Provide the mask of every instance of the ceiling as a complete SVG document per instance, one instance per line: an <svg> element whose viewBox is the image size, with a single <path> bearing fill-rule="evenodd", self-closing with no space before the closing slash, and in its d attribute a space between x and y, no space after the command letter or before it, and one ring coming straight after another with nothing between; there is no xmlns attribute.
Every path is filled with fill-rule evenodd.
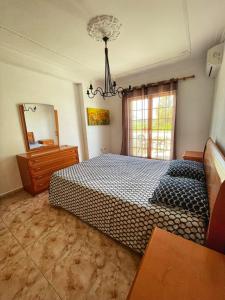
<svg viewBox="0 0 225 300"><path fill-rule="evenodd" d="M78 66L99 76L104 74L104 44L91 39L88 35L86 29L89 19L100 14L108 14L116 16L122 24L120 37L115 41L109 43L109 57L112 74L117 77L148 69L154 66L178 59L182 59L191 56L195 57L204 54L207 48L219 42L225 26L225 0L119 0L110 1L102 0L0 0L0 45L8 47L34 57L60 64L68 68L74 68Z"/></svg>

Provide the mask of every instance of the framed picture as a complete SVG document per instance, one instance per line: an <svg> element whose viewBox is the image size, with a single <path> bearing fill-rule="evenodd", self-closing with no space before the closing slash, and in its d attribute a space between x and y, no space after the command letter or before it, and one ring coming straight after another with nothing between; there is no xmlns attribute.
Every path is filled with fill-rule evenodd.
<svg viewBox="0 0 225 300"><path fill-rule="evenodd" d="M109 110L102 109L98 108L87 108L87 114L88 124L89 126L98 125L109 125L110 123L110 121Z"/></svg>

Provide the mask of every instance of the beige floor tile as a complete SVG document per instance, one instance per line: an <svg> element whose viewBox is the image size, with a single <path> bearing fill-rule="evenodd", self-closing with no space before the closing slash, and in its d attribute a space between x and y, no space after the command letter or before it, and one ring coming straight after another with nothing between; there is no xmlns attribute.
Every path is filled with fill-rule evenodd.
<svg viewBox="0 0 225 300"><path fill-rule="evenodd" d="M76 247L69 250L69 254L59 259L52 269L47 272L45 276L54 287L62 299L75 299L79 300L88 299L102 299L106 300L111 299L118 299L125 300L135 275L140 259L138 255L131 255L129 250L120 246L115 248L111 253L100 247L95 247L95 244L88 239L84 240L81 238L77 240ZM105 243L105 247L110 245L110 241ZM115 246L116 242L112 241L111 247ZM102 239L106 238L101 233L102 237Z"/></svg>
<svg viewBox="0 0 225 300"><path fill-rule="evenodd" d="M0 300L9 300L13 299L30 300L36 299L43 300L47 300L49 299L54 300L58 300L60 299L52 287L35 266L28 256L24 255L23 256L19 256L10 259L0 273Z"/></svg>
<svg viewBox="0 0 225 300"><path fill-rule="evenodd" d="M127 283L127 282L123 280L124 281L118 283L117 281L118 277L118 274L120 270L112 261L110 261L101 269L96 269L96 276L92 278L92 282L90 286L88 291L86 291L86 299L89 300L107 299L107 300L111 299L124 300L127 298L128 292L132 281ZM118 285L122 287L118 289Z"/></svg>
<svg viewBox="0 0 225 300"><path fill-rule="evenodd" d="M32 197L23 191L12 197L0 199L0 300L21 299L25 300L42 299L50 300L59 299L57 294L64 300L107 300L112 299L125 300L129 290L140 260L139 256L102 233L86 224L76 217L63 209L52 207L48 201L48 193L43 193L37 196Z"/></svg>
<svg viewBox="0 0 225 300"><path fill-rule="evenodd" d="M6 200L8 199L0 199L0 211L2 212L0 216L7 225L8 226L9 226L14 222L25 222L31 218L34 214L38 214L46 210L46 208L50 207L49 202L48 204L48 199L46 196L42 198L40 197L36 198L36 197L29 196L31 197L25 197L21 199L18 197L14 196L14 198L10 199L9 200L9 204Z"/></svg>
<svg viewBox="0 0 225 300"><path fill-rule="evenodd" d="M59 259L68 254L71 249L77 247L75 246L81 242L84 243L87 238L89 227L78 219L74 216L64 211L60 211L60 214L58 214L57 224L52 230L48 230L45 235L43 235L29 246L25 249L29 255L35 262L42 272L45 273L52 268L56 264Z"/></svg>
<svg viewBox="0 0 225 300"><path fill-rule="evenodd" d="M6 225L10 228L14 226L16 225L14 224L24 223L27 221L34 215L35 211L29 203L27 203L22 206L16 208L15 210L4 213L4 214L2 217L3 220ZM41 211L39 208L38 211Z"/></svg>
<svg viewBox="0 0 225 300"><path fill-rule="evenodd" d="M10 230L19 242L23 247L27 247L27 246L35 241L47 232L48 227L46 227L46 223L38 218L33 217L33 219L26 223L19 222L15 222L13 225L10 229Z"/></svg>
<svg viewBox="0 0 225 300"><path fill-rule="evenodd" d="M96 266L88 260L83 258L83 244L80 240L76 248L72 249L69 255L67 255L60 260L58 262L51 270L46 273L46 277L51 283L54 287L62 299L74 299L78 300L82 299L86 299L87 293L89 290L96 275Z"/></svg>
<svg viewBox="0 0 225 300"><path fill-rule="evenodd" d="M68 253L71 248L75 243L74 237L71 234L70 236L66 235L62 232L53 230L47 233L26 249L26 250L29 255L33 259L40 270L45 273L50 269L56 264L58 260Z"/></svg>
<svg viewBox="0 0 225 300"><path fill-rule="evenodd" d="M0 198L0 217L1 217L6 213L12 212L13 211L18 208L23 206L29 203L30 199L32 199L32 196L27 193L23 191L21 191L11 196Z"/></svg>
<svg viewBox="0 0 225 300"><path fill-rule="evenodd" d="M25 254L22 247L20 245L8 230L4 224L2 222L0 225L0 271L7 265L9 261L16 257L22 258Z"/></svg>
<svg viewBox="0 0 225 300"><path fill-rule="evenodd" d="M10 213L6 215L3 219L5 223L9 229L20 243L25 247L26 247L33 243L43 235L44 235L55 226L59 225L57 224L58 219L58 214L57 210L49 206L43 208L39 208L30 206L23 208L21 207Z"/></svg>

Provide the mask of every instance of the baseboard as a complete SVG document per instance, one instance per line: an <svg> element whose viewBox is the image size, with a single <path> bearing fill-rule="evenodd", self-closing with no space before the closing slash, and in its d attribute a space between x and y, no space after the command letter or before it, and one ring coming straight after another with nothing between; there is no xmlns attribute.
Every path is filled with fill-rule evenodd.
<svg viewBox="0 0 225 300"><path fill-rule="evenodd" d="M0 194L0 199L3 198L7 197L16 193L23 190L23 187L21 187L7 192L5 193Z"/></svg>

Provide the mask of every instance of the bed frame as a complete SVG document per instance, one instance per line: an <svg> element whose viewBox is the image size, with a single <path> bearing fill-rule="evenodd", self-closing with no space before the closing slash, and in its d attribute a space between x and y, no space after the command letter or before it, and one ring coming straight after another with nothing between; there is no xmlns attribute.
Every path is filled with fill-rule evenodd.
<svg viewBox="0 0 225 300"><path fill-rule="evenodd" d="M210 215L209 224L206 236L206 246L220 252L225 253L225 157L216 144L209 138L206 144L204 152L204 166L206 175L206 179L209 201L210 211Z"/></svg>

